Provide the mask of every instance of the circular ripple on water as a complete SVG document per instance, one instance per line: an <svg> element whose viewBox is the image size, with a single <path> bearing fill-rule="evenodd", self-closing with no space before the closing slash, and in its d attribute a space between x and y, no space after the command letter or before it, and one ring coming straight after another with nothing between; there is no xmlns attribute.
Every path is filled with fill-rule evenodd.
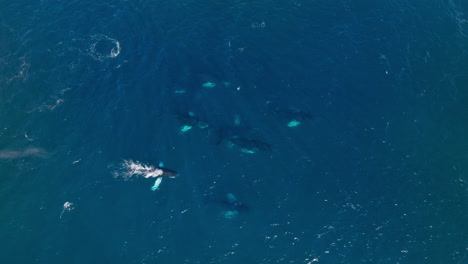
<svg viewBox="0 0 468 264"><path fill-rule="evenodd" d="M94 59L102 61L102 60L110 58L116 58L120 54L121 48L119 41L102 34L100 34L91 36L92 43L89 49L89 55L93 57Z"/></svg>

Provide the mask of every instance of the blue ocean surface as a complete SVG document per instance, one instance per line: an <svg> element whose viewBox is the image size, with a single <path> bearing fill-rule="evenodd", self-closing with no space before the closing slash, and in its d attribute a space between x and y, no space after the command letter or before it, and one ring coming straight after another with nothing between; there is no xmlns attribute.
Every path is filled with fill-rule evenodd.
<svg viewBox="0 0 468 264"><path fill-rule="evenodd" d="M47 1L1 0L0 5L0 263L188 263L192 264L341 263L468 263L468 2L463 0L391 1L260 0L256 1L168 0Z"/></svg>

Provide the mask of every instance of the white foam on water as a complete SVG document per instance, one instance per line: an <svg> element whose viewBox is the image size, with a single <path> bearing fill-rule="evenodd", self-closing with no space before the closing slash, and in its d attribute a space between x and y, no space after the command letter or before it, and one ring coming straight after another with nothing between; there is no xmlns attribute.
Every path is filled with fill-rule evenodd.
<svg viewBox="0 0 468 264"><path fill-rule="evenodd" d="M64 203L62 212L61 213L59 218L62 219L62 217L65 211L66 212L74 210L74 204L72 203L67 201L67 202Z"/></svg>
<svg viewBox="0 0 468 264"><path fill-rule="evenodd" d="M163 171L160 169L154 166L141 163L137 161L129 160L124 160L121 164L119 170L114 173L115 177L122 177L125 179L129 179L134 176L142 176L145 178L155 178L162 175Z"/></svg>
<svg viewBox="0 0 468 264"><path fill-rule="evenodd" d="M56 94L57 95L52 96L45 101L45 102L29 111L28 112L28 113L37 112L35 111L42 112L49 111L53 111L65 102L63 98L60 98L68 91L72 89L70 88L65 88L67 89L63 89Z"/></svg>
<svg viewBox="0 0 468 264"><path fill-rule="evenodd" d="M90 38L92 38L92 43L89 49L89 54L95 59L101 61L105 59L111 58L115 58L119 55L121 51L121 47L119 41L116 40L105 35L100 34L98 35L94 35Z"/></svg>
<svg viewBox="0 0 468 264"><path fill-rule="evenodd" d="M23 56L18 59L22 62L21 63L17 68L17 74L7 79L6 82L9 83L17 79L18 79L24 82L25 81L28 79L30 64L26 61L26 57L24 56Z"/></svg>

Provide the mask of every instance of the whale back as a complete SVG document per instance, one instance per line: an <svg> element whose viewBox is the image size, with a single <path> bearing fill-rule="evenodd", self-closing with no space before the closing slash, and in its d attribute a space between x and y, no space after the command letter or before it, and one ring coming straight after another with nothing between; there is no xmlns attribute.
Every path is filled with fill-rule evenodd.
<svg viewBox="0 0 468 264"><path fill-rule="evenodd" d="M163 175L162 173L161 177L166 177L173 178L178 176L178 175L177 171L172 170L165 168L161 168L159 167L157 168L163 171Z"/></svg>

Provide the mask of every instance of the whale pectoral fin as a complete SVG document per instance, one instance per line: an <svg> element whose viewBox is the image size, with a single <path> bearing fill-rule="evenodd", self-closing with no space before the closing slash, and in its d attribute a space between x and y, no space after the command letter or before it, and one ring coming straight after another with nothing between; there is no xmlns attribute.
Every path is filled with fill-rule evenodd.
<svg viewBox="0 0 468 264"><path fill-rule="evenodd" d="M154 184L151 188L152 192L153 191L157 190L162 181L162 177L157 177Z"/></svg>

